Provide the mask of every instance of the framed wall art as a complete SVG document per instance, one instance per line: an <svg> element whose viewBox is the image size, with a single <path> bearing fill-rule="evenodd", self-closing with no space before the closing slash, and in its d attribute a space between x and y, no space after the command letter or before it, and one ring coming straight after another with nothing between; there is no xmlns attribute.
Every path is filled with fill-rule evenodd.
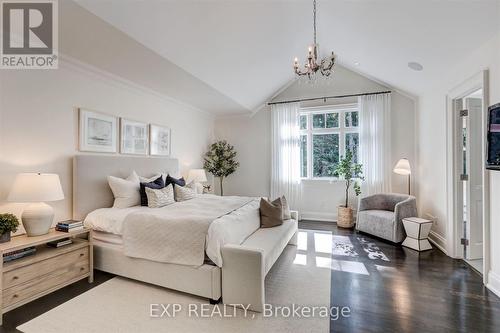
<svg viewBox="0 0 500 333"><path fill-rule="evenodd" d="M151 155L168 156L171 154L171 129L169 128L151 124L150 127L150 151Z"/></svg>
<svg viewBox="0 0 500 333"><path fill-rule="evenodd" d="M149 147L149 128L148 124L122 118L120 120L120 135L120 153L125 154L130 154L147 155Z"/></svg>
<svg viewBox="0 0 500 333"><path fill-rule="evenodd" d="M81 108L79 110L79 151L117 153L117 117L112 116L101 113Z"/></svg>

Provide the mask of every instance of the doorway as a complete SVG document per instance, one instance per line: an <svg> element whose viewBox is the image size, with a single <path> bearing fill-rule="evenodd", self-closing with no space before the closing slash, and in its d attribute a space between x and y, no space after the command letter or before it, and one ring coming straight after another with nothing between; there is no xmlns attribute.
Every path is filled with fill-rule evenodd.
<svg viewBox="0 0 500 333"><path fill-rule="evenodd" d="M479 273L483 275L483 240L484 236L483 227L483 206L484 198L483 173L484 169L482 143L484 139L482 122L483 116L483 88L471 92L465 96L454 100L454 116L457 122L456 135L461 139L456 141L457 161L459 165L455 168L456 172L458 198L457 211L457 222L462 232L460 242L463 252L463 259Z"/></svg>

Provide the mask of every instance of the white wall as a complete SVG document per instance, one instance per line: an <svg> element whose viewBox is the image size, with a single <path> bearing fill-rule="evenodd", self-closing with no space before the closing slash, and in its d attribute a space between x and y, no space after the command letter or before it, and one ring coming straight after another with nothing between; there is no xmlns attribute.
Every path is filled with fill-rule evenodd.
<svg viewBox="0 0 500 333"><path fill-rule="evenodd" d="M126 82L90 68L72 64L62 61L58 70L3 70L0 76L0 212L10 211L19 214L24 205L4 203L16 174L22 172L47 172L59 174L65 195L65 201L50 203L55 209L57 221L72 218L72 157L78 153L78 118L76 108L83 107L122 117L172 127L172 155L180 160L181 171L186 172L190 167L202 167L202 156L213 137L214 120L212 116Z"/></svg>
<svg viewBox="0 0 500 333"><path fill-rule="evenodd" d="M240 168L225 181L224 194L243 195L268 196L270 191L270 166L271 162L270 141L271 120L269 107L265 107L253 116L237 116L229 118L216 118L215 133L217 139L225 139L235 146L240 163ZM272 99L276 101L307 97L338 95L367 92L381 91L390 89L382 85L345 68L338 66L332 81L329 85L318 85L314 86L296 82ZM337 206L343 202L345 189L343 181L304 180L302 184L302 197L300 211L303 219L330 220L336 220L337 214ZM394 91L392 97L393 122L392 131L394 140L392 145L393 155L392 159L394 164L402 157L406 157L415 162L415 104L413 100ZM392 175L393 192L407 193L407 182L404 176ZM355 102L356 98L333 101L338 104ZM356 207L357 200L351 192L350 201ZM317 103L303 103L303 106L317 105Z"/></svg>
<svg viewBox="0 0 500 333"><path fill-rule="evenodd" d="M449 71L444 72L440 81L430 83L427 91L421 96L418 115L419 141L418 147L419 169L419 196L420 210L422 214L436 217L436 223L433 229L432 238L451 255L453 255L451 232L447 227L449 223L453 223L447 213L447 200L451 193L447 193L446 182L447 173L446 154L446 97L447 93L470 77L485 69L489 69L489 101L485 102L490 105L500 102L500 31L495 37L464 59L454 68ZM500 296L500 244L498 240L500 236L500 214L496 206L500 200L500 172L489 171L490 205L490 243L491 267L484 272L488 278L488 286Z"/></svg>

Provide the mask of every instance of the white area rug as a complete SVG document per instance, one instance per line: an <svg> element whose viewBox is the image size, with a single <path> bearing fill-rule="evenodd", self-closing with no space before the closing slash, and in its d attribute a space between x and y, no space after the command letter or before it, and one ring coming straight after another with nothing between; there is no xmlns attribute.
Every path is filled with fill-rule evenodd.
<svg viewBox="0 0 500 333"><path fill-rule="evenodd" d="M215 308L205 299L128 279L116 277L18 327L20 331L28 333L63 332L77 333L82 332L257 332L328 332L330 318L316 313L315 317L306 318L301 314L302 318L287 315L287 310L275 317L265 317L261 314L249 312L246 318L244 310L237 310L235 317L232 308L219 304ZM312 307L330 307L330 268L316 263L330 259L331 254L324 250L331 247L331 236L330 232L312 231L300 231L298 247L292 246L287 247L266 278L266 303L272 304L275 311L279 305L292 309L292 305ZM160 317L154 318L150 316L151 304L178 304L182 307L175 317ZM209 315L215 310L215 316L207 318L201 316L205 314ZM156 314L161 314L162 310L159 305ZM189 306L194 310L189 315ZM172 305L168 312L172 315ZM232 317L223 317L225 309L225 314Z"/></svg>

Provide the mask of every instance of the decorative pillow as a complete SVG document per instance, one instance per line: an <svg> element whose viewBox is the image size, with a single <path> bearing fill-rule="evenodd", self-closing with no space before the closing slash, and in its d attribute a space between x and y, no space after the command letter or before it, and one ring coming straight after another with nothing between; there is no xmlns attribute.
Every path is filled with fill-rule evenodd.
<svg viewBox="0 0 500 333"><path fill-rule="evenodd" d="M179 201L184 201L192 199L196 197L196 193L195 190L190 187L186 186L174 186L175 198L176 201L181 202Z"/></svg>
<svg viewBox="0 0 500 333"><path fill-rule="evenodd" d="M284 195L281 197L281 201L283 210L283 220L287 220L292 218L291 216L290 209L286 198Z"/></svg>
<svg viewBox="0 0 500 333"><path fill-rule="evenodd" d="M283 223L283 211L281 197L271 202L267 199L261 198L260 205L260 214L261 228L266 228L278 226Z"/></svg>
<svg viewBox="0 0 500 333"><path fill-rule="evenodd" d="M161 173L159 173L149 178L145 177L139 176L140 182L147 183L154 182L158 177L162 177Z"/></svg>
<svg viewBox="0 0 500 333"><path fill-rule="evenodd" d="M138 176L134 170L128 178L124 179L117 177L112 176L108 176L108 183L115 198L114 202L113 207L118 208L124 208L136 206L141 203L139 192L139 187L140 181Z"/></svg>
<svg viewBox="0 0 500 333"><path fill-rule="evenodd" d="M146 186L145 190L147 197L148 208L158 208L166 206L175 203L173 185L169 185L161 189L153 189Z"/></svg>
<svg viewBox="0 0 500 333"><path fill-rule="evenodd" d="M158 178L151 182L147 182L147 183L144 182L140 183L140 202L141 206L148 206L148 200L145 189L148 188L157 189L161 189L165 187L165 185L161 176L158 177Z"/></svg>
<svg viewBox="0 0 500 333"><path fill-rule="evenodd" d="M183 177L182 177L178 179L174 178L169 175L167 175L165 181L165 185L173 184L174 188L177 187L174 185L185 186L186 184L186 183Z"/></svg>

